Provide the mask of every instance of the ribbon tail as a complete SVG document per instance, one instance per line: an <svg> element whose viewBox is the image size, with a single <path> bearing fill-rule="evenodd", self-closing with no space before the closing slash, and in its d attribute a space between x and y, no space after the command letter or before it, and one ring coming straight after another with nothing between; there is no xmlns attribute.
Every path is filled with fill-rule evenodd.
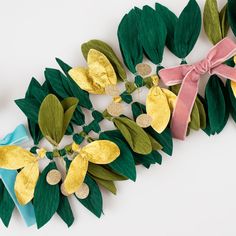
<svg viewBox="0 0 236 236"><path fill-rule="evenodd" d="M189 72L192 68L192 66L188 65L180 65L180 66L164 69L160 70L159 73L158 73L161 79L166 86L171 86L177 84L182 83L184 78Z"/></svg>
<svg viewBox="0 0 236 236"><path fill-rule="evenodd" d="M8 170L0 168L0 177L2 180L6 188L15 204L19 211L27 226L31 226L35 224L36 222L34 210L32 203L29 203L25 205L20 205L17 199L15 194L14 187L15 182L18 172L14 170ZM16 144L18 144L29 140L25 127L21 124L22 125L17 126L15 130L11 133L7 135L2 139L0 141L0 146Z"/></svg>
<svg viewBox="0 0 236 236"><path fill-rule="evenodd" d="M211 74L216 74L225 78L227 78L231 80L236 82L236 69L227 65L223 64L220 64L220 65L212 69Z"/></svg>
<svg viewBox="0 0 236 236"><path fill-rule="evenodd" d="M186 135L188 124L190 120L190 117L191 113L197 94L198 90L199 78L199 74L198 74L194 71L190 71L185 77L180 89L177 99L175 108L172 115L171 128L172 133L173 137L177 139L184 140Z"/></svg>

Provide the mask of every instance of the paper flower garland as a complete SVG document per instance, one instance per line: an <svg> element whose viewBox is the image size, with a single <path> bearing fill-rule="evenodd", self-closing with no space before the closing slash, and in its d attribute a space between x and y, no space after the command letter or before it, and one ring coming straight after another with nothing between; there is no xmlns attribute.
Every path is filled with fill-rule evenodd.
<svg viewBox="0 0 236 236"><path fill-rule="evenodd" d="M115 181L136 180L136 165L142 165L147 168L156 163L162 164L162 151L171 157L173 150L172 137L182 139L193 130L202 130L209 135L222 132L230 113L236 123L236 76L235 61L236 45L233 40L226 37L230 27L236 36L236 0L229 0L219 12L216 0L206 0L203 17L203 23L207 36L214 45L204 60L189 66L186 58L191 52L198 38L201 28L201 12L196 0L190 0L178 17L163 5L156 3L155 9L145 6L141 9L135 7L123 17L119 25L117 34L124 63L135 79L127 78L125 68L111 47L101 40L91 40L80 46L87 64L86 68L78 66L73 68L58 58L56 60L62 71L51 68L44 69L45 81L41 84L33 77L23 98L14 101L27 117L29 131L35 145L28 150L20 147L19 143L28 138L22 125L13 132L0 141L0 216L5 226L9 224L13 210L16 205L27 225L37 224L38 229L43 226L57 213L68 226L73 224L74 218L69 199L73 194L79 202L98 217L102 214L102 196L100 186L116 195ZM103 111L98 111L93 105L88 94L105 94L110 97L112 103ZM172 54L180 59L180 66L166 69L161 65L166 45ZM145 105L133 99L132 93L143 87L148 89ZM205 89L205 97L198 94L198 86L201 75L207 73L211 74ZM114 124L114 130L101 130L100 123L105 119ZM62 148L61 141L65 135L71 136L71 142ZM124 116L123 103L131 109L133 117ZM43 138L53 146L47 151L40 143ZM149 63L143 63L144 56L157 67L154 74ZM124 82L125 90L121 92L116 85L120 82ZM39 164L42 159L48 160L46 167L41 169ZM88 123L85 114L91 114L92 121ZM225 84L219 76L227 79ZM168 87L162 86L162 82ZM94 135L90 136L92 130Z"/></svg>

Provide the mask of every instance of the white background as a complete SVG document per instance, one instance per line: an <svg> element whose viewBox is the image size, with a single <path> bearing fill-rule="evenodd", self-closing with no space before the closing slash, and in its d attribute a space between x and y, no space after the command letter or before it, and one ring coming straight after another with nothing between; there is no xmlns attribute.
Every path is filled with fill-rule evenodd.
<svg viewBox="0 0 236 236"><path fill-rule="evenodd" d="M222 134L208 138L202 131L192 133L184 142L174 141L174 155L170 158L163 154L163 166L153 166L149 170L139 167L136 184L130 181L117 184L118 190L117 196L103 192L104 200L104 216L99 220L75 200L71 200L75 216L75 223L69 230L56 215L43 229L38 231L35 226L27 229L16 210L7 230L0 222L0 235L22 235L26 234L37 235L51 234L58 235L100 235L104 236L137 235L184 236L207 236L211 235L218 236L222 235L232 236L236 234L236 158L235 151L236 127L231 118ZM38 1L26 0L17 1L11 0L6 1L0 0L0 108L1 136L13 130L15 126L21 122L25 123L26 119L14 103L14 99L23 97L32 76L35 76L38 80L43 81L43 71L45 67L57 67L53 57L58 57L72 65L85 65L80 49L80 45L87 40L95 38L108 42L120 56L116 34L118 25L123 15L134 6L141 7L146 4L154 7L155 1L147 0L115 0L111 1L105 0L94 1L90 0L42 0ZM202 30L201 35L195 48L187 59L189 63L195 62L203 57L211 46ZM186 4L188 0L161 0L160 2L168 7L178 15ZM164 66L176 65L180 62L166 50ZM107 101L103 98L98 101L100 107L105 107ZM204 0L198 0L199 6L203 8ZM203 88L207 76L202 80ZM225 1L219 1L221 7Z"/></svg>

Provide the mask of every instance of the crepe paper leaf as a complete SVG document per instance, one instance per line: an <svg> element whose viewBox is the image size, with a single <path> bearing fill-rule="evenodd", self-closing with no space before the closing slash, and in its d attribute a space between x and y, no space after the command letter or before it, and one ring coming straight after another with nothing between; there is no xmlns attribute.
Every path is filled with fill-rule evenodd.
<svg viewBox="0 0 236 236"><path fill-rule="evenodd" d="M88 92L94 94L101 94L105 93L105 87L111 85L116 85L117 81L117 77L115 71L107 57L102 53L94 49L90 49L87 56L87 60L88 68L80 67L76 67L71 69L69 72L70 77L74 80L79 87Z"/></svg>
<svg viewBox="0 0 236 236"><path fill-rule="evenodd" d="M61 103L61 104L63 108L65 113L64 114L63 128L62 133L65 133L67 128L68 127L71 120L74 112L77 106L79 101L78 100L77 98L71 97L67 97L69 98L65 98ZM73 129L73 127L71 128ZM73 132L73 130L71 131Z"/></svg>
<svg viewBox="0 0 236 236"><path fill-rule="evenodd" d="M236 5L236 1L234 0L228 0L228 8L227 6L228 12L228 16L229 24L234 34L235 36L236 34L236 11L235 13Z"/></svg>
<svg viewBox="0 0 236 236"><path fill-rule="evenodd" d="M118 146L114 143L110 141L106 140L98 140L90 143L81 149L78 154L73 160L70 165L67 175L64 181L64 187L66 192L70 194L75 193L79 188L83 182L88 169L88 162L91 162L95 164L106 164L110 163L116 159L120 154L120 151Z"/></svg>
<svg viewBox="0 0 236 236"><path fill-rule="evenodd" d="M226 83L227 92L229 97L230 112L232 117L235 122L236 122L236 98L234 94L234 92L232 88L232 86L233 82L229 80L227 80Z"/></svg>
<svg viewBox="0 0 236 236"><path fill-rule="evenodd" d="M218 8L217 1L218 0L206 0L204 8L203 18L204 28L207 35L209 39L214 45L216 44L223 38L221 29L221 25Z"/></svg>
<svg viewBox="0 0 236 236"><path fill-rule="evenodd" d="M99 51L105 55L108 59L112 65L117 75L118 79L122 80L122 81L126 80L127 76L126 77L126 72L121 62L111 47L106 43L100 40L93 39L95 40L91 40L83 44L82 43L81 49L84 57L87 61L87 56L90 49L95 49Z"/></svg>
<svg viewBox="0 0 236 236"><path fill-rule="evenodd" d="M205 129L206 127L206 122L207 124L206 118L207 120L206 115L205 109L203 104L199 98L199 97L198 95L195 101L195 105L196 104L198 109L200 122L200 127L201 129Z"/></svg>
<svg viewBox="0 0 236 236"><path fill-rule="evenodd" d="M68 72L72 67L67 64L60 59L58 58L56 58L56 61L65 74L68 76Z"/></svg>
<svg viewBox="0 0 236 236"><path fill-rule="evenodd" d="M154 130L159 133L162 133L167 126L169 122L170 118L170 109L168 101L166 96L163 92L160 87L154 86L149 91L146 100L146 109L147 113L152 119L151 125Z"/></svg>
<svg viewBox="0 0 236 236"><path fill-rule="evenodd" d="M39 174L39 166L37 161L33 163L28 165L25 167L17 174L15 183L14 188L18 202L23 205L27 204L28 203L33 199L34 195L35 187L38 180Z"/></svg>
<svg viewBox="0 0 236 236"><path fill-rule="evenodd" d="M157 141L150 135L148 135L151 142L152 148L154 150L161 150L163 148L161 144Z"/></svg>
<svg viewBox="0 0 236 236"><path fill-rule="evenodd" d="M34 197L34 207L37 225L38 228L40 228L46 224L52 217L57 210L59 206L60 200L60 193L59 186L58 184L54 185L49 185L46 180L46 177L49 171L56 169L56 165L55 162L50 162L47 166L43 171L40 176L36 186Z"/></svg>
<svg viewBox="0 0 236 236"><path fill-rule="evenodd" d="M106 180L102 179L92 176L90 177L93 178L96 182L98 184L106 189L115 195L116 195L117 190L115 185L113 181L109 180Z"/></svg>
<svg viewBox="0 0 236 236"><path fill-rule="evenodd" d="M83 205L94 214L99 218L101 217L103 205L102 197L101 192L97 184L90 176L86 175L84 182L88 185L89 189L89 194L87 198L83 199L79 199L76 197L80 202Z"/></svg>
<svg viewBox="0 0 236 236"><path fill-rule="evenodd" d="M223 82L221 80L220 82L222 83L219 83L224 97L225 103L225 111L224 118L223 122L217 131L216 131L218 135L221 131L222 131L227 123L229 117L230 109L230 101L227 91L226 87L225 87Z"/></svg>
<svg viewBox="0 0 236 236"><path fill-rule="evenodd" d="M134 161L132 153L129 147L124 139L122 134L117 130L109 130L111 131L107 131L100 133L99 139L104 139L109 140L115 143L119 147L120 151L120 155L116 160L109 164L108 165L111 169L124 176L134 181L136 180L136 170Z"/></svg>
<svg viewBox="0 0 236 236"><path fill-rule="evenodd" d="M108 169L107 169L100 165L92 164L94 163L89 163L88 170L89 173L94 176L101 179L105 180L116 181L120 181L128 179L124 177L115 173Z"/></svg>
<svg viewBox="0 0 236 236"><path fill-rule="evenodd" d="M18 146L12 145L8 146L0 146L0 168L8 169L11 170L15 170L20 169L28 165L33 163L37 160L35 156L30 152Z"/></svg>
<svg viewBox="0 0 236 236"><path fill-rule="evenodd" d="M167 32L166 26L161 16L158 12L154 10L150 7L146 5L147 6L144 6L141 12L141 16L139 26L139 38L145 52L145 54L154 64L158 64L162 62L163 55L165 44Z"/></svg>
<svg viewBox="0 0 236 236"><path fill-rule="evenodd" d="M223 83L218 76L214 75L212 75L209 79L207 85L206 84L205 96L208 109L208 114L210 127L211 129L211 133L214 134L219 130L224 122L226 110L226 106L223 92L221 88L221 84Z"/></svg>
<svg viewBox="0 0 236 236"><path fill-rule="evenodd" d="M169 107L171 112L173 112L177 99L177 96L174 94L176 93L174 93L168 89L164 88L161 89L164 94L165 94L168 101Z"/></svg>
<svg viewBox="0 0 236 236"><path fill-rule="evenodd" d="M117 35L118 33L118 38L120 47L124 62L127 67L132 73L133 73L137 72L135 68L137 64L141 63L143 59L143 51L141 43L138 36L139 32L139 25L141 10L137 8L134 8L127 14L123 17L119 25Z"/></svg>
<svg viewBox="0 0 236 236"><path fill-rule="evenodd" d="M123 136L126 140L133 151L140 154L147 154L151 152L152 148L150 140L148 136L142 128L138 126L135 122L125 117L117 117L113 119L113 121L115 125L122 134Z"/></svg>
<svg viewBox="0 0 236 236"><path fill-rule="evenodd" d="M69 194L75 193L79 188L83 182L87 172L88 166L88 161L86 157L84 159L79 153L73 160L71 163L65 179L64 181L64 185L65 191Z"/></svg>
<svg viewBox="0 0 236 236"><path fill-rule="evenodd" d="M190 128L197 131L198 130L200 129L200 117L198 107L196 103L194 103L192 111L190 116L191 118L189 119L191 119L189 123L189 128Z"/></svg>
<svg viewBox="0 0 236 236"><path fill-rule="evenodd" d="M42 138L43 136L39 127L38 124L28 119L28 126L30 133L31 136L34 142L34 146L35 145L39 144L39 142Z"/></svg>
<svg viewBox="0 0 236 236"><path fill-rule="evenodd" d="M67 225L69 227L73 224L74 220L74 218L72 210L69 202L67 197L65 196L60 192L60 198L59 205L57 211L57 213L61 218Z"/></svg>
<svg viewBox="0 0 236 236"><path fill-rule="evenodd" d="M149 168L152 164L156 164L157 163L161 165L162 161L162 157L159 152L155 151L152 151L150 154L146 155L142 155L138 154L134 155L135 162L138 164L142 164L144 167Z"/></svg>
<svg viewBox="0 0 236 236"><path fill-rule="evenodd" d="M155 8L157 12L161 15L162 19L164 22L166 26L167 30L166 44L169 50L174 54L175 54L174 36L175 29L178 19L176 15L166 7L160 4L161 3L156 3Z"/></svg>
<svg viewBox="0 0 236 236"><path fill-rule="evenodd" d="M15 207L15 205L12 199L4 185L1 179L0 182L0 218L5 226L8 227L13 211Z"/></svg>
<svg viewBox="0 0 236 236"><path fill-rule="evenodd" d="M52 94L49 94L44 100L41 105L40 107L39 114L39 124L41 131L46 139L55 146L57 146L60 142L65 133L76 107L77 107L78 101L76 98L68 98L64 99L61 104L60 102L56 96Z"/></svg>
<svg viewBox="0 0 236 236"><path fill-rule="evenodd" d="M58 70L50 68L46 68L45 72L44 73L46 80L51 86L56 95L57 95L62 98L73 97L75 97L79 99L79 105L88 109L92 109L92 106L91 102L89 98L89 94L87 92L82 90L70 77L66 76Z"/></svg>
<svg viewBox="0 0 236 236"><path fill-rule="evenodd" d="M33 98L26 98L22 99L19 99L15 100L15 102L17 105L23 112L27 117L30 120L36 123L38 122L38 116L39 108L37 100Z"/></svg>
<svg viewBox="0 0 236 236"><path fill-rule="evenodd" d="M190 53L194 46L196 42L200 32L201 26L201 12L199 7L196 1L194 0L189 0L189 1L186 7L185 7L180 15L176 25L174 37L174 42L176 51L176 55L180 58L184 58Z"/></svg>
<svg viewBox="0 0 236 236"><path fill-rule="evenodd" d="M143 129L157 141L163 146L162 151L166 153L171 156L173 151L173 143L171 133L169 128L167 128L160 134L155 131L152 127L148 127L148 128ZM142 104L137 102L133 102L131 106L134 119L135 119L141 114L146 113L146 109L145 105Z"/></svg>
<svg viewBox="0 0 236 236"><path fill-rule="evenodd" d="M225 6L221 9L219 17L220 17L221 29L222 34L222 38L226 37L228 33L229 28L228 17L228 7L226 3Z"/></svg>

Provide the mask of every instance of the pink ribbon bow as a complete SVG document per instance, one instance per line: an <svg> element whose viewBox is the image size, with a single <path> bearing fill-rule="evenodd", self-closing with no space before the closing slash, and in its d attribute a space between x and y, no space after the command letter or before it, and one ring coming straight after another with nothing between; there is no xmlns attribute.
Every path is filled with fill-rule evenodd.
<svg viewBox="0 0 236 236"><path fill-rule="evenodd" d="M206 58L195 64L191 65L182 65L175 67L160 70L159 75L163 82L168 86L174 85L182 83L178 96L175 108L172 115L171 128L172 133L173 137L179 139L184 140L186 133L190 116L198 91L199 81L202 74L209 73L210 75L215 74L227 78L236 82L236 69L228 66L222 63L229 59L236 54L236 44L229 38L225 38L222 40L211 49Z"/></svg>

